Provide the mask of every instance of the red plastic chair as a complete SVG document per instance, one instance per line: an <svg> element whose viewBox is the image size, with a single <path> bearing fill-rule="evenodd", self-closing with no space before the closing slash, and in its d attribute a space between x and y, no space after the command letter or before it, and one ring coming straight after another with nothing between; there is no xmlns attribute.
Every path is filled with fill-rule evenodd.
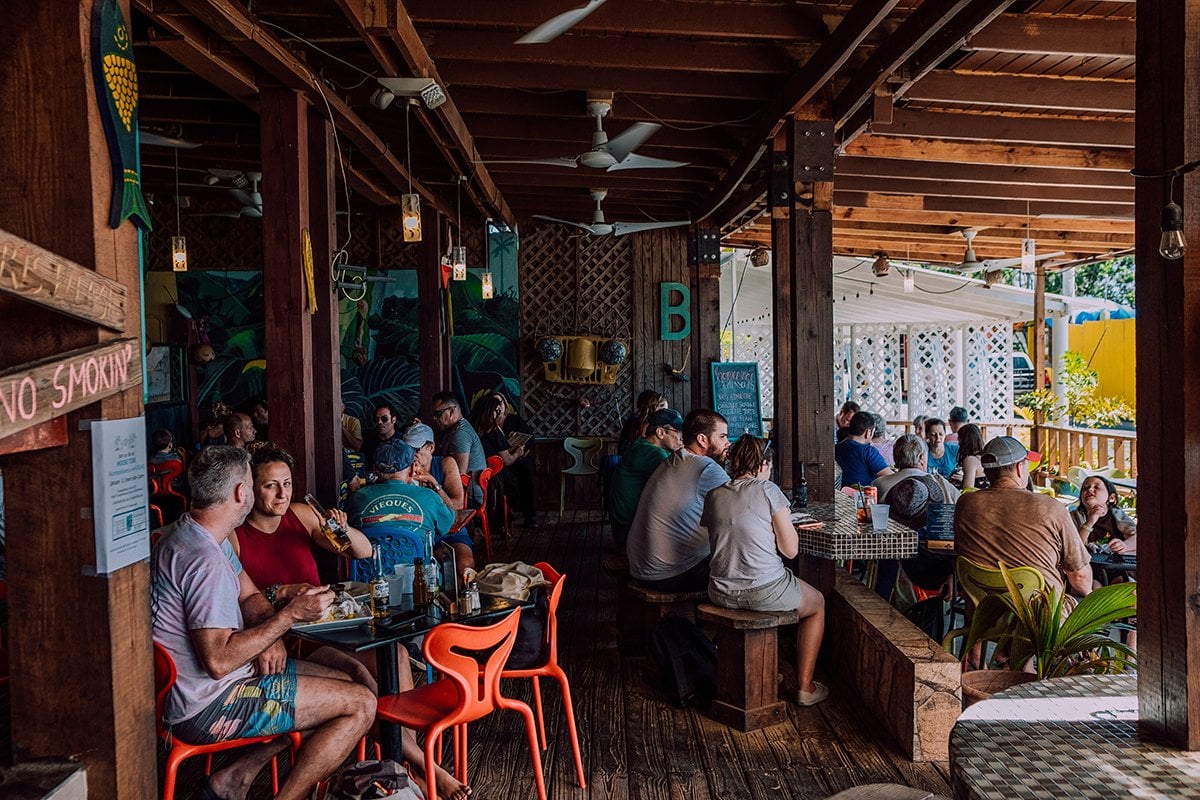
<svg viewBox="0 0 1200 800"><path fill-rule="evenodd" d="M427 662L441 672L443 677L433 682L399 694L379 697L376 717L422 732L425 738L425 775L433 775L437 761L434 754L441 751L441 735L449 728L453 733L455 772L458 781L467 782L467 724L500 709L516 711L523 715L539 800L547 800L533 713L526 703L504 697L500 692L501 671L515 640L520 613L518 609L498 623L484 627L445 623L436 627L426 636L423 649ZM482 665L469 653L492 650ZM436 800L436 781L428 781L428 799Z"/></svg>
<svg viewBox="0 0 1200 800"><path fill-rule="evenodd" d="M154 652L156 695L156 726L159 739L169 746L162 800L173 800L178 769L186 759L200 755L209 756L204 770L207 776L211 771L211 755L217 752L276 741L283 737L289 738L293 759L302 739L298 732L267 736L232 739L210 744L196 745L185 743L171 733L163 721L166 699L177 678L177 668L169 652L155 641ZM279 786L277 760L272 758L271 767L273 792L278 794Z"/></svg>
<svg viewBox="0 0 1200 800"><path fill-rule="evenodd" d="M498 507L501 512L502 524L502 535L507 538L511 530L509 512L509 506L506 493L502 487L496 494L498 501ZM492 471L492 477L500 474L504 468L504 460L499 456L490 456L486 460L488 466Z"/></svg>
<svg viewBox="0 0 1200 800"><path fill-rule="evenodd" d="M181 503L184 510L188 509L188 498L174 487L173 482L183 474L184 466L181 461L170 461L159 464L152 464L150 470L150 477L153 494L157 496L169 496Z"/></svg>
<svg viewBox="0 0 1200 800"><path fill-rule="evenodd" d="M556 613L563 590L565 576L559 573L548 563L540 562L535 565L551 585L543 646L543 652L546 656L545 662L537 667L517 670L504 670L500 678L531 678L542 750L547 749L544 720L539 682L540 677L552 678L558 680L580 788L586 787L568 678L558 662L557 643L557 620Z"/></svg>
<svg viewBox="0 0 1200 800"><path fill-rule="evenodd" d="M478 480L484 499L484 505L476 516L483 534L485 547L486 560L490 563L492 559L492 546L489 514L487 512L487 501L490 481L494 473L490 467L479 472Z"/></svg>

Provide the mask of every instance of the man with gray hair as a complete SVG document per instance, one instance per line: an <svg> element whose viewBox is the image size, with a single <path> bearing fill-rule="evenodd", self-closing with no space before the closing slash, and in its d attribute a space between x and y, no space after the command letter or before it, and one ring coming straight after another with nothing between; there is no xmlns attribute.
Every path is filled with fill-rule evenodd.
<svg viewBox="0 0 1200 800"><path fill-rule="evenodd" d="M884 503L890 490L903 481L913 478L917 479L928 478L940 489L945 503L953 503L957 501L961 492L941 475L936 473L930 474L927 469L928 447L924 440L912 433L899 437L893 444L892 449L896 472L879 477L872 484L877 490L879 503Z"/></svg>
<svg viewBox="0 0 1200 800"><path fill-rule="evenodd" d="M230 446L212 446L200 452L188 470L192 508L164 531L153 550L151 562L153 637L172 657L178 676L165 705L164 720L173 735L190 744L205 744L236 738L274 735L296 730L309 732L276 798L295 800L308 797L314 785L337 768L373 723L376 701L373 692L336 669L288 658L281 640L294 624L320 620L334 598L328 587L311 587L276 611L242 569L227 537L245 519L255 502L249 452ZM243 750L243 756L210 776L198 795L205 800L243 798L257 773L287 743L273 742Z"/></svg>

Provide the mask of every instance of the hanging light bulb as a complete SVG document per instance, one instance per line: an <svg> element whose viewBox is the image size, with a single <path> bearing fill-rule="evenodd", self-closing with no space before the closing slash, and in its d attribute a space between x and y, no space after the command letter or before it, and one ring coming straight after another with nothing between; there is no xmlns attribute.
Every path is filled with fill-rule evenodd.
<svg viewBox="0 0 1200 800"><path fill-rule="evenodd" d="M1022 239L1022 245L1020 267L1020 271L1024 273L1031 273L1035 272L1036 266L1036 241L1031 238Z"/></svg>
<svg viewBox="0 0 1200 800"><path fill-rule="evenodd" d="M420 199L419 195L412 192L411 130L410 125L411 107L415 99L410 97L410 102L406 107L406 160L405 167L408 174L408 184L409 192L401 196L403 238L405 242L420 242L422 238Z"/></svg>
<svg viewBox="0 0 1200 800"><path fill-rule="evenodd" d="M890 267L890 262L886 253L882 251L875 253L876 257L872 265L873 274L878 277L883 277L888 274Z"/></svg>
<svg viewBox="0 0 1200 800"><path fill-rule="evenodd" d="M481 275L481 295L483 299L492 299L494 296L494 290L493 277L491 271L484 271Z"/></svg>
<svg viewBox="0 0 1200 800"><path fill-rule="evenodd" d="M911 270L906 270L902 272L903 278L903 293L913 293L915 289L915 285L914 276Z"/></svg>
<svg viewBox="0 0 1200 800"><path fill-rule="evenodd" d="M172 264L173 271L180 272L186 272L188 268L187 261L186 239L182 236L171 236Z"/></svg>
<svg viewBox="0 0 1200 800"><path fill-rule="evenodd" d="M459 245L452 248L451 264L452 266L452 276L454 281L465 281L467 278L467 258L465 246Z"/></svg>
<svg viewBox="0 0 1200 800"><path fill-rule="evenodd" d="M1162 257L1169 260L1178 260L1184 256L1186 249L1186 243L1183 233L1184 222L1182 208L1172 200L1162 209L1161 224L1161 234L1159 252Z"/></svg>

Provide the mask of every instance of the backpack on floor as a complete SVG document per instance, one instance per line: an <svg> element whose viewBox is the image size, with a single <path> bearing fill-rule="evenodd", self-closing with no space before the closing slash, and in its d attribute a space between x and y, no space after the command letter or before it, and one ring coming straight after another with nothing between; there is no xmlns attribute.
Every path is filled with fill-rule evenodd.
<svg viewBox="0 0 1200 800"><path fill-rule="evenodd" d="M670 704L679 707L708 707L717 692L717 662L715 646L701 631L695 623L673 613L663 618L654 629L649 642L650 657L656 662L661 678L661 688Z"/></svg>
<svg viewBox="0 0 1200 800"><path fill-rule="evenodd" d="M324 800L378 800L385 797L394 800L423 800L424 795L410 777L405 766L390 760L365 760L343 767L330 780Z"/></svg>

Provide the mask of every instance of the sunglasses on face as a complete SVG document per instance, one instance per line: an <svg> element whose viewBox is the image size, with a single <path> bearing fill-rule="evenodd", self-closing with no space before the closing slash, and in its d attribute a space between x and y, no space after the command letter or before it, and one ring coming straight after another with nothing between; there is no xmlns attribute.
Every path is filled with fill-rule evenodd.
<svg viewBox="0 0 1200 800"><path fill-rule="evenodd" d="M454 407L444 407L444 408L432 411L435 418L440 418L446 413L452 411Z"/></svg>

